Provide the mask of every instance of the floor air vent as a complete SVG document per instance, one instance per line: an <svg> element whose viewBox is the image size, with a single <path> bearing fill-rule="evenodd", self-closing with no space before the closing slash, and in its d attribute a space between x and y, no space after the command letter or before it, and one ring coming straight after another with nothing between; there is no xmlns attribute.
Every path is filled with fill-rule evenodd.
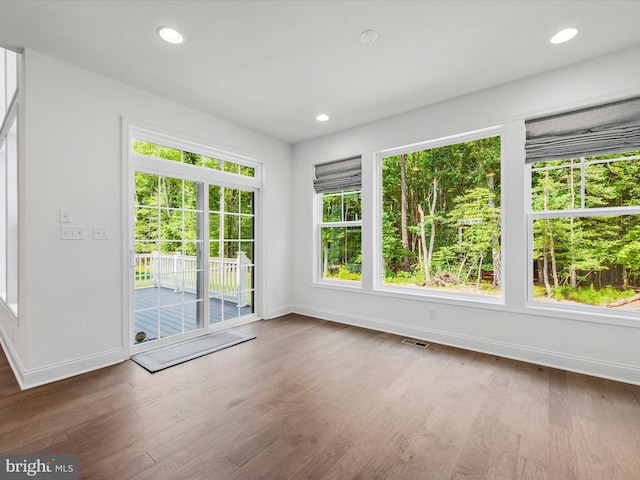
<svg viewBox="0 0 640 480"><path fill-rule="evenodd" d="M426 348L430 345L427 343L419 340L409 339L405 339L401 341L403 342L401 343L421 348Z"/></svg>

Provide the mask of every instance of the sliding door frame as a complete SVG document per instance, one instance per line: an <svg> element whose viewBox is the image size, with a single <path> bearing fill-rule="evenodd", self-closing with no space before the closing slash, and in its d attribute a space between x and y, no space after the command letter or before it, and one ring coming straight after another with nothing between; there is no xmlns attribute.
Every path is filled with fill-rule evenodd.
<svg viewBox="0 0 640 480"><path fill-rule="evenodd" d="M262 317L264 293L263 244L262 239L263 225L262 221L264 209L261 192L263 174L261 162L194 141L159 132L155 127L144 126L139 122L131 123L123 118L122 132L123 198L122 212L123 222L122 244L123 324L123 346L127 356L215 331L258 320ZM134 330L134 283L135 253L134 249L135 215L134 211L135 195L135 172L170 177L203 184L203 191L208 192L211 185L236 189L253 193L253 292L253 313L221 322L209 323L209 288L205 288L203 328L140 344L133 344ZM140 140L247 166L254 168L254 178L230 173L137 154L132 151L133 139ZM203 230L208 233L203 239L204 285L208 287L209 233L209 205L204 201L202 222Z"/></svg>

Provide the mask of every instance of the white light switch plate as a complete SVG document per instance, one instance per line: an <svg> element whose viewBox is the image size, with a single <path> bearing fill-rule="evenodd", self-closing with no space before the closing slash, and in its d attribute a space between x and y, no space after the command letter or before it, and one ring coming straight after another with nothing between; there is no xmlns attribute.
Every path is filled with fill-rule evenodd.
<svg viewBox="0 0 640 480"><path fill-rule="evenodd" d="M94 226L93 229L93 239L96 240L108 240L109 238L109 228L106 226Z"/></svg>
<svg viewBox="0 0 640 480"><path fill-rule="evenodd" d="M85 240L85 226L79 226L61 225L60 228L60 238L63 240Z"/></svg>
<svg viewBox="0 0 640 480"><path fill-rule="evenodd" d="M72 212L70 208L60 208L59 213L59 222L62 223L71 223L72 221Z"/></svg>

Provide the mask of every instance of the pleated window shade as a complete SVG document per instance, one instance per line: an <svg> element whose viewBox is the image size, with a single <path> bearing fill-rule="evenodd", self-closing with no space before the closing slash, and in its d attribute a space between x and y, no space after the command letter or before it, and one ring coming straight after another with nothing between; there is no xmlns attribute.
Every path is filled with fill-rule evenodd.
<svg viewBox="0 0 640 480"><path fill-rule="evenodd" d="M314 188L317 193L336 192L336 191L360 189L362 184L362 178L361 157L355 157L318 165L314 167Z"/></svg>
<svg viewBox="0 0 640 480"><path fill-rule="evenodd" d="M567 113L526 121L526 163L532 163L624 152L629 151L640 150L640 98L626 100Z"/></svg>

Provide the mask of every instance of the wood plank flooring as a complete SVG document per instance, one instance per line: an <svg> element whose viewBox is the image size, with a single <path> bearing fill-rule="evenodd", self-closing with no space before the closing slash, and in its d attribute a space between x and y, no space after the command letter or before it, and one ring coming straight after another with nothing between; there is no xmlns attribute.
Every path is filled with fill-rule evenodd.
<svg viewBox="0 0 640 480"><path fill-rule="evenodd" d="M402 344L400 337L295 315L238 327L257 335L257 339L151 375L131 361L21 393L3 354L0 358L0 453L78 453L81 479L180 479L235 480L332 479L454 480L463 479L634 480L640 477L640 387L585 376L434 344L425 349Z"/></svg>

